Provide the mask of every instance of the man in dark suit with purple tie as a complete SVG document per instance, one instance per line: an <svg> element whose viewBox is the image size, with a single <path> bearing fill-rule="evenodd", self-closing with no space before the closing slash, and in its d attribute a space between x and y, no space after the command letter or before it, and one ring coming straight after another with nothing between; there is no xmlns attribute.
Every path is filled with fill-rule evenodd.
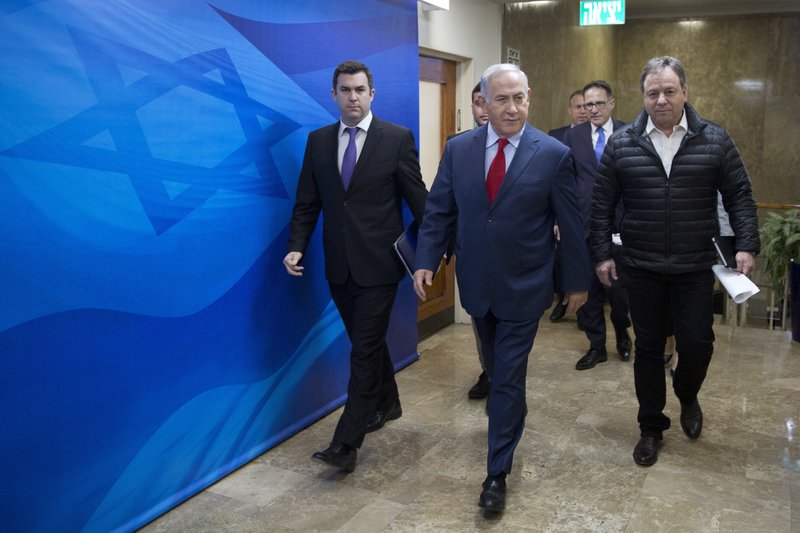
<svg viewBox="0 0 800 533"><path fill-rule="evenodd" d="M610 84L602 80L595 80L584 86L584 106L589 116L589 121L567 131L562 141L573 150L576 171L578 203L585 226L585 239L589 251L589 219L591 211L592 192L597 175L597 170L606 139L616 130L626 124L611 117L615 102ZM632 343L627 330L631 324L628 314L629 306L623 278L614 281L611 287L605 287L595 275L591 274L591 285L587 302L577 314L590 343L589 350L576 364L576 370L589 369L608 359L606 347L606 326L604 303L607 298L611 308L611 320L615 330L617 351L622 361L629 361ZM621 246L614 245L614 254L619 257Z"/></svg>
<svg viewBox="0 0 800 533"><path fill-rule="evenodd" d="M552 229L556 216L561 226L562 276L569 312L575 312L585 301L589 278L589 261L576 196L571 150L527 123L530 94L527 77L516 65L504 64L491 66L481 76L481 93L485 100L490 123L448 140L425 209L425 215L419 231L414 278L415 292L424 300L424 284L430 285L440 259L455 235L456 276L464 309L474 317L490 382L487 473L478 504L489 513L505 509L506 477L511 470L514 450L522 435L526 413L525 389L528 358L541 316L552 300L552 274L555 245Z"/></svg>
<svg viewBox="0 0 800 533"><path fill-rule="evenodd" d="M421 176L416 146L411 130L378 119L369 111L375 93L371 72L364 64L347 60L338 66L333 75L332 96L340 111L340 121L310 133L298 182L287 253L282 263L291 276L302 276L304 267L300 264L321 212L323 216L323 243L326 275L331 293L352 344L347 400L329 448L312 454L314 458L348 471L355 468L357 450L368 432L380 429L386 422L400 417L402 413L394 371L385 338L398 285L405 272L391 245L403 231L402 200L406 200L418 224L422 218L427 191Z"/></svg>

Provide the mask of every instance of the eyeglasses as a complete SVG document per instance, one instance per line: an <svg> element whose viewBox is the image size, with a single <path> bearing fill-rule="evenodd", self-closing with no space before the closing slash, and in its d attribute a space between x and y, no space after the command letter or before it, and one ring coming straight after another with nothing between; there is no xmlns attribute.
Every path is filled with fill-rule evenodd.
<svg viewBox="0 0 800 533"><path fill-rule="evenodd" d="M598 101L596 102L590 102L583 104L583 108L588 111L595 107L599 110L603 110L606 106L607 102L605 101Z"/></svg>

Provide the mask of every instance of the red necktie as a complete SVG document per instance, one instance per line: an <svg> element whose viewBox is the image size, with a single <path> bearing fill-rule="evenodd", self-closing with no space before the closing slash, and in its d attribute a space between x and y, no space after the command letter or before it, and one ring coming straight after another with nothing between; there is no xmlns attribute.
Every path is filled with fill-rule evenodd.
<svg viewBox="0 0 800 533"><path fill-rule="evenodd" d="M490 202L492 204L502 183L506 170L506 165L504 151L505 146L509 143L508 139L502 138L498 138L498 150L490 166L486 181L486 190Z"/></svg>

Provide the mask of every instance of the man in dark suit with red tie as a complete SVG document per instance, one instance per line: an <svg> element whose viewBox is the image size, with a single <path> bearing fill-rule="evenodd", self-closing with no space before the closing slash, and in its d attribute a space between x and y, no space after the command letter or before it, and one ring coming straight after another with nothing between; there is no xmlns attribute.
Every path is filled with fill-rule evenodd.
<svg viewBox="0 0 800 533"><path fill-rule="evenodd" d="M516 65L504 64L491 66L481 76L481 93L485 100L490 123L448 140L425 209L425 216L419 231L414 278L415 291L422 299L442 256L455 235L456 276L464 309L474 318L490 383L487 475L478 505L491 513L505 509L506 476L511 470L514 450L521 437L527 410L525 396L527 364L540 318L552 300L552 273L555 251L552 227L557 216L561 229L562 277L569 312L575 312L585 300L589 277L589 263L575 191L575 182L571 151L560 142L527 124L530 91L526 75Z"/></svg>
<svg viewBox="0 0 800 533"><path fill-rule="evenodd" d="M584 87L584 104L590 120L565 132L562 142L572 148L576 170L578 203L585 226L585 239L589 251L589 219L591 211L592 192L597 175L597 169L606 141L614 131L626 124L611 117L615 104L611 86L604 80L594 80ZM611 320L615 330L617 352L623 361L629 361L632 346L632 342L627 330L631 325L627 294L624 285L624 277L616 281L609 287L605 287L595 275L591 274L591 286L586 303L577 314L590 344L588 351L576 364L576 370L586 370L608 360L606 345L606 325L604 303L607 298L611 309ZM621 246L613 246L615 257L620 258Z"/></svg>
<svg viewBox="0 0 800 533"><path fill-rule="evenodd" d="M402 413L394 371L385 338L398 285L405 272L391 245L403 231L402 200L407 202L417 222L421 223L427 191L422 180L414 137L409 129L379 120L369 111L375 92L371 72L364 64L347 60L337 67L333 76L332 96L340 111L341 121L309 133L291 222L288 253L282 262L291 276L303 275L301 261L321 211L323 215L323 242L326 275L331 293L352 344L347 400L329 448L312 454L314 458L348 471L354 470L357 453L366 433L380 429L386 422L400 417Z"/></svg>

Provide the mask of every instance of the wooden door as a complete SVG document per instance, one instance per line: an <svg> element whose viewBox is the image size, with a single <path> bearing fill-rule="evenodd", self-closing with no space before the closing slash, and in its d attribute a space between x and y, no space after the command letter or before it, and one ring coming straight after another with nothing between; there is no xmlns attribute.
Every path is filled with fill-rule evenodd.
<svg viewBox="0 0 800 533"><path fill-rule="evenodd" d="M420 161L423 177L429 189L433 181L447 138L455 133L456 62L420 55L419 61L420 95ZM455 258L448 264L442 262L431 287L426 288L427 300L418 304L418 326L421 339L453 321L455 316L454 279L454 268Z"/></svg>

